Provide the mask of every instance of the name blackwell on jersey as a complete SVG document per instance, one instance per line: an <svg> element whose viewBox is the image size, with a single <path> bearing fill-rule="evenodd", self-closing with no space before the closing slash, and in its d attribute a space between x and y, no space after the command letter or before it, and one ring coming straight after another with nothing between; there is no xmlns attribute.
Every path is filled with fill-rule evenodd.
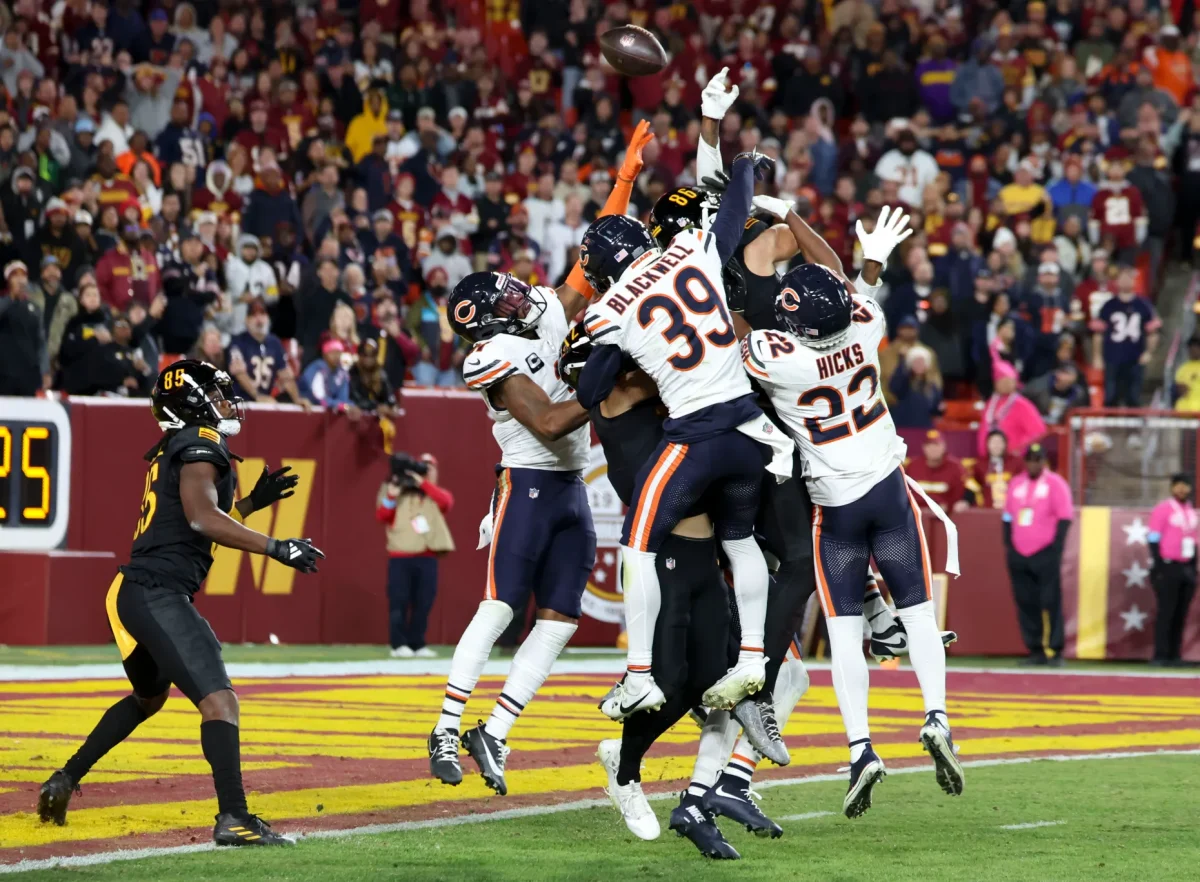
<svg viewBox="0 0 1200 882"><path fill-rule="evenodd" d="M633 279L624 286L629 295L616 292L604 303L619 315L636 302L637 296L645 292L658 280L667 274L689 256L694 253L695 248L680 244L672 243L671 247L665 251L658 261L645 272Z"/></svg>

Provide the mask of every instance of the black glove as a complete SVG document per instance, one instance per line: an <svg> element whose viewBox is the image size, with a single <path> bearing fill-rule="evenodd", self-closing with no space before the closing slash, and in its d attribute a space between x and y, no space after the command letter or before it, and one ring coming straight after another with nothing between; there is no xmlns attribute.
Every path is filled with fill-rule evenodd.
<svg viewBox="0 0 1200 882"><path fill-rule="evenodd" d="M286 474L292 467L286 466L271 474L265 465L262 473L248 497L255 511L263 509L282 499L294 496L294 487L298 484L299 476Z"/></svg>
<svg viewBox="0 0 1200 882"><path fill-rule="evenodd" d="M559 377L573 389L578 389L579 377L587 360L594 348L593 342L583 322L579 322L571 330L561 345L558 366Z"/></svg>
<svg viewBox="0 0 1200 882"><path fill-rule="evenodd" d="M747 159L752 163L754 171L754 176L757 181L762 181L766 179L768 175L775 167L775 161L770 157L755 150L738 154L734 159L734 163L742 159Z"/></svg>
<svg viewBox="0 0 1200 882"><path fill-rule="evenodd" d="M266 553L270 557L303 573L313 573L318 572L317 563L318 559L324 559L325 555L307 539L294 539L279 540L272 538L268 542Z"/></svg>
<svg viewBox="0 0 1200 882"><path fill-rule="evenodd" d="M727 188L729 181L729 177L727 173L722 170L718 170L714 175L702 178L700 182L702 187L716 193L723 193Z"/></svg>

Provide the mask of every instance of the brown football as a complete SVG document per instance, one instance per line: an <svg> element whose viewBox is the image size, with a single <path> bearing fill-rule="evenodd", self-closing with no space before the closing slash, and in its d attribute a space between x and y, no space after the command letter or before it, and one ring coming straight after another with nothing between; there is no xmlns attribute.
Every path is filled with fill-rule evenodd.
<svg viewBox="0 0 1200 882"><path fill-rule="evenodd" d="M636 25L626 25L605 31L598 40L602 53L606 59L618 73L633 77L650 75L659 72L666 66L668 59L665 51L659 41L650 31Z"/></svg>

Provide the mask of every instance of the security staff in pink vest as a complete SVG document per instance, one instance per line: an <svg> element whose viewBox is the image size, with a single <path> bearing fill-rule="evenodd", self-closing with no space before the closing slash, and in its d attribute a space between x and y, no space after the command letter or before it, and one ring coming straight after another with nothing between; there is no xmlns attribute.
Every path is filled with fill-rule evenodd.
<svg viewBox="0 0 1200 882"><path fill-rule="evenodd" d="M1200 518L1189 500L1192 490L1192 478L1182 473L1171 477L1171 497L1161 502L1153 509L1150 519L1148 541L1153 559L1152 582L1157 599L1158 611L1155 627L1154 655L1151 664L1155 666L1179 666L1184 627L1189 608L1196 591L1196 553L1197 534Z"/></svg>
<svg viewBox="0 0 1200 882"><path fill-rule="evenodd" d="M1062 477L1045 468L1046 454L1041 444L1033 443L1025 453L1025 472L1014 477L1009 485L1002 526L1008 566L1023 639L1030 654L1021 664L1061 666L1064 641L1060 575L1063 550L1074 512L1068 484Z"/></svg>

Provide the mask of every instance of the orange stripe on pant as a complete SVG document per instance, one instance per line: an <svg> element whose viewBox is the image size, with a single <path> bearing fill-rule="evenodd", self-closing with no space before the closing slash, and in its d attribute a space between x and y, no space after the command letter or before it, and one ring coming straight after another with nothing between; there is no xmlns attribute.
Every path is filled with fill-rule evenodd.
<svg viewBox="0 0 1200 882"><path fill-rule="evenodd" d="M932 600L932 589L931 566L927 543L923 529L923 522L920 509L911 490L905 484L906 492L915 520L915 524L920 543L925 595L927 600Z"/></svg>
<svg viewBox="0 0 1200 882"><path fill-rule="evenodd" d="M686 444L668 444L649 474L639 499L630 539L632 550L647 551L651 532L664 489L686 455L688 448Z"/></svg>
<svg viewBox="0 0 1200 882"><path fill-rule="evenodd" d="M814 503L813 512L813 538L814 566L819 598L826 617L836 617L836 611L828 585L825 578L820 550L821 526L823 513L820 505Z"/></svg>
<svg viewBox="0 0 1200 882"><path fill-rule="evenodd" d="M497 599L497 595L494 569L496 548L499 542L501 526L507 503L511 494L511 481L510 470L506 468L502 472L498 481L499 485L496 508L494 518L492 538L488 562L488 577L485 595L487 599Z"/></svg>

